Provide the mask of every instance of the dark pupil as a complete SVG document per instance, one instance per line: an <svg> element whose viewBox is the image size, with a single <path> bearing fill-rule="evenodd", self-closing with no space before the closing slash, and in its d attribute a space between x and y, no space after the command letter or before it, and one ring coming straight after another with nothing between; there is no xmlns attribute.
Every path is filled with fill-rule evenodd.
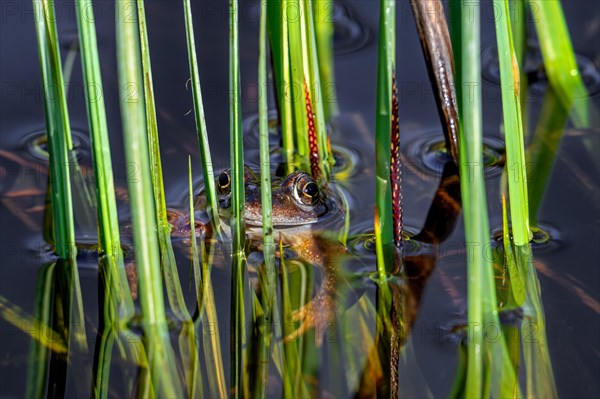
<svg viewBox="0 0 600 399"><path fill-rule="evenodd" d="M221 188L225 188L228 186L229 182L229 178L228 174L224 173L223 173L219 176L218 181L218 183L220 187Z"/></svg>
<svg viewBox="0 0 600 399"><path fill-rule="evenodd" d="M304 193L311 197L315 197L318 193L318 187L316 183L312 182L311 182L307 184L306 184L303 191L304 191Z"/></svg>

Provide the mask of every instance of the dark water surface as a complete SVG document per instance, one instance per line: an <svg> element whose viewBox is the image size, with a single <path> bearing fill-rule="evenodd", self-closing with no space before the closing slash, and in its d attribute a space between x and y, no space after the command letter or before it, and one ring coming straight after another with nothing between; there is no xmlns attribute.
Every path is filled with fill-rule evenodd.
<svg viewBox="0 0 600 399"><path fill-rule="evenodd" d="M534 247L547 323L546 331L560 397L590 397L599 395L600 355L600 249L599 128L597 116L600 88L600 11L597 2L579 0L563 3L574 46L585 74L596 116L589 130L566 129L539 215L540 222L551 235L550 243ZM0 151L0 294L33 315L37 280L42 266L52 260L41 233L46 178L44 153L33 148L44 129L44 107L31 2L25 1L3 2L0 19ZM350 178L339 184L348 192L351 208L351 233L371 231L374 202L374 144L378 3L373 0L340 2L337 11L335 73L340 114L332 123L332 144L352 155L355 163ZM461 217L454 232L437 250L438 263L427 285L410 340L413 362L401 378L407 396L447 396L456 373L458 335L455 328L466 322L466 267L464 236ZM182 8L179 2L149 0L146 4L167 200L173 206L180 206L187 193L187 155L191 153L195 177L201 177L190 91L185 88L189 76ZM438 116L408 1L398 4L397 40L401 139L405 165L404 219L409 231L420 231L441 174L444 156L427 151L443 140ZM228 21L226 1L193 1L204 102L215 171L229 167L228 54ZM503 149L500 91L498 84L492 4L482 3L482 38L484 113L489 207L491 230L501 229L500 177ZM96 17L116 186L126 187L128 178L135 178L136 169L125 164L121 135L114 37L114 7L111 1L96 1ZM247 163L258 165L258 142L253 127L257 112L258 1L243 1L240 10L240 46ZM24 396L30 338L0 317L0 397ZM91 165L80 61L77 55L69 85L69 111L82 165ZM98 278L94 254L81 251L80 272L89 343L93 349L98 323ZM73 2L57 2L58 27L64 57L77 38ZM532 130L542 105L545 84L543 74L531 89L529 125ZM215 292L229 290L229 272L216 270L214 280ZM190 304L195 295L187 290L188 269L185 261L179 271ZM229 297L222 294L218 305L223 320L228 320ZM532 38L530 70L539 65L539 52ZM371 255L363 249L365 267L376 268ZM228 335L222 339L223 353L228 354ZM72 380L66 393L75 396ZM123 205L121 218L126 219L129 211ZM331 384L325 372L323 386ZM532 20L529 16L530 32L534 32ZM94 240L81 236L81 242Z"/></svg>

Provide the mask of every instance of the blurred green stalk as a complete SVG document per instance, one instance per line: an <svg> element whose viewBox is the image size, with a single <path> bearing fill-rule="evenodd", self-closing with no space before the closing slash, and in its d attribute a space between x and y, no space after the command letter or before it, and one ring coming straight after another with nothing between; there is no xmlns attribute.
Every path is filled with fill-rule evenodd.
<svg viewBox="0 0 600 399"><path fill-rule="evenodd" d="M219 224L219 220L216 191L210 150L202 97L201 86L196 48L192 15L190 0L183 0L186 31L187 47L190 70L190 77L192 85L192 93L193 97L196 127L201 158L204 184L208 207L207 211L212 222L214 230L218 232Z"/></svg>
<svg viewBox="0 0 600 399"><path fill-rule="evenodd" d="M158 133L151 66L150 53L145 15L144 0L137 0L138 22L141 46L142 71L143 75L145 111L150 160L151 179L151 185L154 197L154 211L156 216L159 250L162 270L168 299L170 306L177 318L185 322L191 322L191 318L187 310L183 296L170 236L171 226L168 221L166 206Z"/></svg>
<svg viewBox="0 0 600 399"><path fill-rule="evenodd" d="M35 16L38 47L44 92L44 100L46 120L46 132L48 140L48 146L52 192L53 228L57 254L64 259L75 259L77 251L75 244L74 231L68 150L72 148L72 144L64 84L55 23L56 19L53 0L33 1Z"/></svg>
<svg viewBox="0 0 600 399"><path fill-rule="evenodd" d="M119 226L112 171L112 165L106 114L103 97L103 89L100 64L98 53L93 9L91 0L77 0L75 4L77 16L82 66L85 84L85 91L93 158L93 163L96 185L99 237L99 251L104 253L106 263L100 262L100 266L107 266L103 271L106 280L107 292L112 294L112 312L116 313L116 317L105 322L119 322L120 317L124 321L130 318L134 314L133 302L124 269L123 256L120 239Z"/></svg>
<svg viewBox="0 0 600 399"><path fill-rule="evenodd" d="M548 78L564 108L573 112L572 116L574 124L579 128L589 127L589 107L588 94L576 61L574 52L560 0L528 0L534 14L534 21L544 60L544 64Z"/></svg>
<svg viewBox="0 0 600 399"><path fill-rule="evenodd" d="M333 21L334 7L334 0L314 0L314 21L317 53L319 62L318 63L320 79L320 86L323 103L324 115L325 121L328 121L339 113L335 85L333 40L334 36L334 25Z"/></svg>
<svg viewBox="0 0 600 399"><path fill-rule="evenodd" d="M259 127L260 169L261 204L262 216L264 271L259 271L259 279L261 287L261 302L263 314L255 318L255 323L261 323L258 327L259 332L258 343L258 368L254 382L253 397L265 397L267 393L267 380L268 376L273 328L278 324L274 319L279 319L277 310L276 279L272 214L270 156L268 123L267 82L267 37L266 33L267 15L266 1L261 1L261 10L259 40L259 53L258 82L259 92L263 93L259 98Z"/></svg>
<svg viewBox="0 0 600 399"><path fill-rule="evenodd" d="M144 330L144 344L148 359L150 374L156 395L178 397L182 397L181 384L176 374L173 350L169 341L164 304L157 231L154 197L152 185L149 146L147 133L139 38L137 29L136 4L134 0L117 1L116 17L118 70L123 133L126 161L138 167L137 179L129 179L128 184L130 197L136 260L137 262L139 294L142 311L142 319Z"/></svg>
<svg viewBox="0 0 600 399"><path fill-rule="evenodd" d="M553 89L549 87L545 96L539 118L530 143L526 151L528 195L529 199L529 215L530 225L537 229L539 211L541 207L546 189L553 167L566 123L568 119L568 112L562 105Z"/></svg>
<svg viewBox="0 0 600 399"><path fill-rule="evenodd" d="M237 0L230 0L230 15L229 26L230 30L229 55L229 80L231 97L230 102L230 137L231 185L231 217L230 221L232 237L232 287L231 310L231 334L230 393L235 399L244 396L245 385L245 336L244 332L245 320L244 292L245 262L245 225L244 221L245 189L243 142L243 135L241 119L240 78L239 53L239 39L238 22L239 6Z"/></svg>
<svg viewBox="0 0 600 399"><path fill-rule="evenodd" d="M459 141L459 163L461 192L464 214L468 285L468 338L466 371L463 396L467 397L512 396L518 393L517 380L503 340L491 340L485 336L485 326L496 326L500 331L500 324L497 313L497 304L492 265L492 259L483 166L481 69L480 52L480 28L479 3L474 8L472 3L462 0L461 5L461 59L456 62L459 77L458 84L464 88L460 90L459 105L461 116L461 125Z"/></svg>
<svg viewBox="0 0 600 399"><path fill-rule="evenodd" d="M529 243L530 237L528 207L526 171L524 148L523 122L521 114L520 73L513 42L508 0L494 0L495 21L501 82L502 105L506 148L510 209L512 224L512 233L515 244L520 246Z"/></svg>

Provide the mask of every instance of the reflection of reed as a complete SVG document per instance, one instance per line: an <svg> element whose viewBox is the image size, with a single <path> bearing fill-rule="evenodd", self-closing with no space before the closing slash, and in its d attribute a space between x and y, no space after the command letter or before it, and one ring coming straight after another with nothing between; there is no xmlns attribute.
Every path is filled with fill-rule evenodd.
<svg viewBox="0 0 600 399"><path fill-rule="evenodd" d="M436 251L429 251L425 254L403 257L404 269L402 279L406 284L401 284L401 280L388 279L388 283L391 293L391 323L386 324L387 328L402 327L389 333L396 342L387 342L377 338L362 373L360 387L356 396L361 398L374 397L381 387L388 384L380 370L390 366L382 363L383 356L389 349L401 351L404 344L417 317L423 292L437 262ZM411 239L424 243L437 245L443 242L452 232L462 208L458 172L454 163L448 161L445 165L442 177L431 204L423 229ZM392 392L398 392L399 387L394 385L392 380ZM393 315L398 315L399 320L394 320ZM398 363L392 365L397 371ZM393 361L398 356L390 356Z"/></svg>

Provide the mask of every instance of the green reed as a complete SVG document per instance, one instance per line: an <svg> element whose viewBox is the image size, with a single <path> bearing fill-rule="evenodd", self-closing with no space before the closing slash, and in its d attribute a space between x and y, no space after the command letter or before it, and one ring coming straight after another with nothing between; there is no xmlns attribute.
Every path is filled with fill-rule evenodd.
<svg viewBox="0 0 600 399"><path fill-rule="evenodd" d="M139 172L136 179L129 179L128 183L131 202L131 209L135 250L139 280L139 293L144 331L144 346L148 359L150 376L156 394L173 397L182 397L181 388L173 367L175 363L173 350L169 341L163 296L163 289L160 268L160 256L156 232L157 224L151 173L149 145L146 124L145 104L143 93L142 63L137 25L124 17L136 9L136 2L129 0L117 3L117 46L121 112L126 160L131 164L137 165Z"/></svg>
<svg viewBox="0 0 600 399"><path fill-rule="evenodd" d="M398 391L398 362L401 328L399 324L401 317L401 304L393 291L397 288L394 281L388 279L388 273L398 274L401 269L399 248L402 239L396 236L396 227L402 221L395 219L401 214L393 215L393 207L400 207L400 197L395 197L392 192L399 193L399 172L399 150L398 111L395 82L396 48L396 9L394 1L381 0L380 4L376 112L376 168L375 199L376 203L374 227L377 261L377 269L376 335L371 352L377 353L377 361L372 360L370 355L369 368L381 369L382 377L375 382L372 393L380 397L395 397Z"/></svg>
<svg viewBox="0 0 600 399"><path fill-rule="evenodd" d="M60 336L50 328L53 302L54 292L55 263L50 263L42 267L38 272L35 296L34 325L43 326L48 330L35 331L29 351L28 360L29 365L27 375L27 380L25 397L30 398L42 398L44 395L44 389L46 385L49 354L50 347L46 346L43 340L50 335L52 344L64 342ZM62 350L66 353L66 345L62 344L63 348L51 348L54 350ZM27 324L20 320L16 325L26 326ZM25 332L32 331L28 327ZM48 334L41 331L48 331ZM42 341L38 341L41 337ZM7 319L4 315L3 318Z"/></svg>
<svg viewBox="0 0 600 399"><path fill-rule="evenodd" d="M50 377L55 375L52 371L52 366L60 364L65 365L71 352L71 338L74 342L75 348L79 355L86 356L88 352L83 310L82 298L76 259L77 251L75 240L71 178L84 190L82 178L76 179L78 168L71 138L70 126L56 24L56 18L53 0L33 2L35 17L36 32L44 92L44 101L50 169L51 198L53 233L56 253L59 257L56 282L57 286L57 305L62 308L62 314L54 314L54 324L66 340L68 351L66 356L52 353ZM78 376L86 383L90 378L89 367L76 359ZM67 374L59 373L58 377L63 381L57 381L59 391L64 388Z"/></svg>
<svg viewBox="0 0 600 399"><path fill-rule="evenodd" d="M111 355L115 335L114 330L121 330L134 313L133 301L125 274L113 180L111 154L103 96L103 89L96 37L94 18L90 13L93 9L91 0L81 0L76 2L76 7L84 81L88 119L92 148L94 173L96 177L96 191L98 217L99 250L105 253L99 260L99 268L104 277L105 285L105 299L99 348L95 366L94 393L97 397L107 397ZM131 344L124 347L127 352L132 351ZM121 338L117 336L117 341L123 349Z"/></svg>
<svg viewBox="0 0 600 399"><path fill-rule="evenodd" d="M191 246L191 256L197 295L197 304L199 311L198 321L205 325L214 326L209 338L210 345L203 345L205 368L208 377L210 394L215 397L225 397L227 392L219 334L218 323L210 272L215 246L212 240L207 252L204 241L201 240L199 250L196 241L195 229L191 228L190 232ZM187 50L190 69L195 120L202 166L203 179L207 201L207 209L213 230L212 237L219 237L220 227L215 182L202 96L198 58L196 50L191 4L189 0L183 1L186 32ZM194 226L194 206L190 203L190 226ZM193 193L190 185L190 198L192 199ZM198 249L201 254L201 263L198 257Z"/></svg>
<svg viewBox="0 0 600 399"><path fill-rule="evenodd" d="M458 82L463 88L459 99L461 122L459 141L459 157L460 183L464 214L465 235L467 250L468 302L468 319L469 323L466 370L462 394L467 397L512 396L518 389L516 378L503 340L494 342L485 336L484 325L500 326L497 311L496 295L492 267L488 217L482 154L482 131L480 37L480 20L478 12L469 13L469 4L461 2L460 18L461 50L461 59L456 59ZM477 88L468 95L463 95L471 87Z"/></svg>
<svg viewBox="0 0 600 399"><path fill-rule="evenodd" d="M198 367L199 363L194 332L194 326L184 300L170 235L172 226L168 222L161 162L156 114L148 37L146 25L144 0L137 0L138 23L140 35L142 66L144 89L144 99L147 131L150 155L150 162L156 219L158 230L158 240L162 271L168 299L171 308L177 318L183 322L179 338L180 353L185 366L184 373L189 397L198 396L201 392L194 390L200 387L195 383L198 375Z"/></svg>
<svg viewBox="0 0 600 399"><path fill-rule="evenodd" d="M391 252L391 248L393 241L392 212L392 198L390 182L390 166L391 150L390 146L392 131L392 94L393 78L395 71L396 36L395 23L395 1L381 0L380 5L378 64L377 77L376 146L376 182L375 186L376 208L380 226L380 233L375 239L382 243L385 267L388 272L393 266L393 258Z"/></svg>
<svg viewBox="0 0 600 399"><path fill-rule="evenodd" d="M190 70L190 76L192 87L192 93L194 105L194 112L200 153L202 164L203 178L207 200L207 210L211 219L215 232L219 229L218 215L217 196L214 179L214 175L207 130L202 95L199 71L198 59L196 51L194 31L191 4L190 0L183 0L186 31L187 48Z"/></svg>
<svg viewBox="0 0 600 399"><path fill-rule="evenodd" d="M152 180L151 185L154 197L154 210L157 224L159 251L161 260L161 264L168 300L172 310L180 320L190 322L191 318L188 312L184 301L170 237L171 227L168 221L162 174L162 166L160 154L158 132L151 65L147 30L146 25L144 0L137 0L137 11L142 65L144 101L150 160L150 167Z"/></svg>
<svg viewBox="0 0 600 399"><path fill-rule="evenodd" d="M265 397L267 392L267 382L270 358L273 327L279 325L278 320L277 292L274 247L272 213L270 156L268 122L267 83L267 36L266 32L267 16L266 2L261 2L261 9L259 39L259 53L258 82L259 92L263 93L259 98L260 183L263 237L263 244L264 270L259 272L262 297L261 303L263 315L255 318L255 323L259 323L258 354L258 368L254 384L253 397Z"/></svg>
<svg viewBox="0 0 600 399"><path fill-rule="evenodd" d="M303 371L304 362L302 357L303 337L300 337L296 340L290 340L284 341L284 360L282 377L283 383L283 396L287 398L292 397L308 397L309 395ZM292 311L293 305L289 277L289 269L283 255L280 255L280 271L281 288L283 333L285 337L291 336L294 332L293 312ZM280 235L279 242L279 253L284 254L283 243Z"/></svg>
<svg viewBox="0 0 600 399"><path fill-rule="evenodd" d="M239 9L238 0L230 0L229 5L230 10L229 21L230 32L229 51L229 80L231 97L230 102L230 137L231 185L231 224L232 246L232 275L231 324L231 337L230 392L233 397L242 397L245 385L244 375L245 365L245 338L244 334L245 318L244 290L245 278L245 225L244 221L245 193L243 135L241 117L239 47L238 14Z"/></svg>
<svg viewBox="0 0 600 399"><path fill-rule="evenodd" d="M103 95L103 89L94 20L90 13L93 9L91 0L79 0L75 3L79 31L81 55L89 127L91 140L96 187L96 195L98 207L98 214L99 250L104 252L107 267L104 271L109 297L114 296L113 309L119 309L118 316L126 319L134 315L133 303L124 271L123 256L121 245L116 202L114 191L111 154Z"/></svg>
<svg viewBox="0 0 600 399"><path fill-rule="evenodd" d="M215 243L211 237L207 250L205 242L206 237L200 241L200 246L197 242L195 228L190 228L190 256L194 279L197 303L197 312L194 316L195 333L199 335L199 330L205 326L208 326L209 331L205 332L203 337L209 341L203 345L205 370L209 384L209 392L212 397L226 397L227 390L220 339L219 326L211 277L211 266L213 262ZM189 177L189 218L190 226L195 226L194 203L191 166L191 157L188 161ZM191 381L192 385L196 385L201 389L201 381ZM190 392L196 391L190 387Z"/></svg>
<svg viewBox="0 0 600 399"><path fill-rule="evenodd" d="M526 58L528 48L527 45L528 36L527 27L527 0L512 0L511 7L511 19L512 41L518 65L523 66ZM524 68L520 68L519 85L519 96L521 107L522 124L525 130L528 121L527 94L528 89L527 74Z"/></svg>
<svg viewBox="0 0 600 399"><path fill-rule="evenodd" d="M44 84L44 101L46 120L46 132L48 140L48 149L50 160L50 171L52 191L53 228L57 254L64 259L74 259L76 254L73 213L69 168L64 166L69 164L69 157L68 153L72 148L72 143L61 62L60 58L58 38L56 32L54 4L52 0L32 3L36 14L36 30L42 77Z"/></svg>
<svg viewBox="0 0 600 399"><path fill-rule="evenodd" d="M557 393L546 339L544 315L539 284L533 262L533 256L529 243L531 236L529 225L530 218L529 211L526 163L521 112L522 107L519 80L521 75L513 42L508 0L495 0L496 24L501 80L507 163L507 172L510 207L511 235L508 229L505 201L503 197L503 211L504 247L515 306L522 306L524 311L524 320L521 327L521 332L528 396L543 397L556 397ZM537 328L536 340L525 339L531 328Z"/></svg>
<svg viewBox="0 0 600 399"><path fill-rule="evenodd" d="M513 42L508 0L494 0L494 5L501 83L502 105L507 158L507 167L511 218L513 222L512 229L513 238L516 245L526 245L530 239L526 171L524 148L523 122L521 114L520 71Z"/></svg>
<svg viewBox="0 0 600 399"><path fill-rule="evenodd" d="M315 35L320 79L320 90L323 101L324 119L328 121L339 113L337 101L336 89L335 85L333 39L334 35L334 25L332 16L334 12L334 0L315 0L312 7L314 16Z"/></svg>
<svg viewBox="0 0 600 399"><path fill-rule="evenodd" d="M326 66L330 67L332 66L325 63L331 59L319 61L316 28L315 29L314 2L311 0L304 0L302 12L304 17L304 23L306 34L306 46L308 49L308 84L310 99L315 121L317 145L318 145L319 165L321 176L328 180L332 166L334 162L333 157L329 148L329 137L326 126L325 105L326 94L322 90L323 84L330 85L331 73L325 81L320 75L320 70ZM329 40L329 50L332 51L332 46L333 42ZM328 95L326 100L331 100Z"/></svg>
<svg viewBox="0 0 600 399"><path fill-rule="evenodd" d="M534 230L538 227L538 215L553 167L566 123L568 119L568 112L561 103L552 87L548 87L546 94L544 98L541 111L530 143L526 150L527 178L527 183L529 203L529 214L530 224Z"/></svg>
<svg viewBox="0 0 600 399"><path fill-rule="evenodd" d="M283 0L280 2L267 2L268 29L272 55L272 60L274 68L274 78L278 103L279 118L281 126L282 136L282 148L283 162L285 163L286 173L291 173L294 169L294 163L296 147L294 140L294 124L292 102L292 90L290 60L289 54L290 52L287 18L288 0Z"/></svg>
<svg viewBox="0 0 600 399"><path fill-rule="evenodd" d="M202 306L204 299L201 294L203 292L200 259L196 236L194 204L194 196L192 174L191 156L188 156L188 203L190 234L190 255L192 271L196 285L197 301L198 306ZM188 394L191 397L202 394L202 380L199 368L198 360L198 354L194 345L194 353L189 353L190 369L189 378L186 379L188 386ZM193 330L192 335L195 340L196 330L193 324ZM204 250L204 245L201 249Z"/></svg>
<svg viewBox="0 0 600 399"><path fill-rule="evenodd" d="M589 109L588 94L575 59L573 48L560 1L555 0L549 1L529 0L529 4L535 14L534 21L544 60L545 70L549 80L564 108L573 111L572 116L574 124L578 127L587 127L589 123Z"/></svg>
<svg viewBox="0 0 600 399"><path fill-rule="evenodd" d="M317 37L313 12L313 2L309 0L284 0L280 2L268 2L268 20L275 71L274 75L283 136L283 151L288 172L298 168L306 171L312 170L314 177L328 179L331 165L333 161L329 148L324 106L319 65ZM315 154L310 140L316 141L317 150Z"/></svg>

